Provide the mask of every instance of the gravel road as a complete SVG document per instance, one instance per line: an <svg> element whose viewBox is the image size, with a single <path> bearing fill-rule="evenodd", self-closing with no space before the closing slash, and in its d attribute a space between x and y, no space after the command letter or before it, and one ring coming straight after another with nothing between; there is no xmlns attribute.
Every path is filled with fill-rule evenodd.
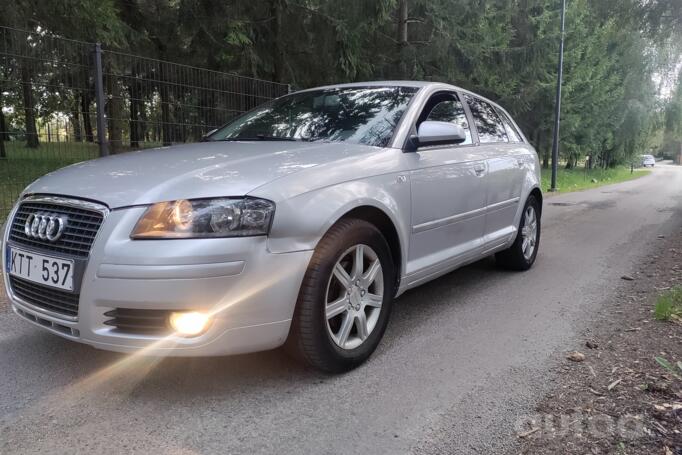
<svg viewBox="0 0 682 455"><path fill-rule="evenodd" d="M13 316L5 300L0 300L0 453L239 453L372 453L493 453L514 445L514 422L529 411L551 384L551 354L565 349L603 301L653 244L682 224L682 167L661 164L650 175L637 180L583 192L546 197L540 253L535 268L523 274L496 270L493 260L485 260L448 275L402 296L397 302L387 333L378 351L365 366L343 376L325 376L299 367L278 351L230 358L164 359L129 357L100 351L49 335Z"/></svg>

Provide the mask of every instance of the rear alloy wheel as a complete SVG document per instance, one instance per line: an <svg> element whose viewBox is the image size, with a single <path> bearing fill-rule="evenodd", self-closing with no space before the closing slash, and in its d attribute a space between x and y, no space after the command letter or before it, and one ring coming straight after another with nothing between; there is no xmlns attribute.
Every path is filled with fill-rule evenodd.
<svg viewBox="0 0 682 455"><path fill-rule="evenodd" d="M538 223L535 208L531 205L526 207L521 230L522 242L521 248L525 260L529 262L534 255L538 238Z"/></svg>
<svg viewBox="0 0 682 455"><path fill-rule="evenodd" d="M395 283L395 273L391 253L386 241L376 227L365 221L357 219L344 219L335 224L318 244L303 281L297 304L287 345L287 349L308 364L324 371L336 373L350 370L365 361L376 348L384 332L389 319Z"/></svg>
<svg viewBox="0 0 682 455"><path fill-rule="evenodd" d="M538 200L534 195L530 195L527 200L522 214L516 239L510 248L496 254L496 260L499 265L508 269L521 271L530 269L535 261L539 246L541 226L540 219L540 205Z"/></svg>

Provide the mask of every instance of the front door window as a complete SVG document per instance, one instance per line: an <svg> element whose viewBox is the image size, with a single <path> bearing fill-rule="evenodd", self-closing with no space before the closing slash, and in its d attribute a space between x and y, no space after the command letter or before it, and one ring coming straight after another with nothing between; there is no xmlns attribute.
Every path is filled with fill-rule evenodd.
<svg viewBox="0 0 682 455"><path fill-rule="evenodd" d="M460 145L465 145L472 144L471 130L462 104L460 100L456 98L456 95L447 95L447 98L435 104L428 115L425 120L434 121L439 121L457 124L463 128L466 135L466 140Z"/></svg>

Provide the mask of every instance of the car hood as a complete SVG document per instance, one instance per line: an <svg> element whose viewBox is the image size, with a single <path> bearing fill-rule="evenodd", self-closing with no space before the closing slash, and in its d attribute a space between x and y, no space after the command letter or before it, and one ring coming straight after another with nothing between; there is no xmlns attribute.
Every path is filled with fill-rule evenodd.
<svg viewBox="0 0 682 455"><path fill-rule="evenodd" d="M377 148L361 145L338 143L323 143L268 141L250 142L208 142L130 152L75 164L51 173L37 180L26 189L24 194L52 194L70 196L100 201L112 208L181 199L245 195L257 188L274 180L299 171L355 155L370 153Z"/></svg>

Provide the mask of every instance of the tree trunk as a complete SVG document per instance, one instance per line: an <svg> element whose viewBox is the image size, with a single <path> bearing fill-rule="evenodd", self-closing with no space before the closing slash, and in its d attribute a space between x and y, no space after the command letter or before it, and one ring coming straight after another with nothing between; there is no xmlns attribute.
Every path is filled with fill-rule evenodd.
<svg viewBox="0 0 682 455"><path fill-rule="evenodd" d="M170 123L170 107L169 103L167 90L162 89L162 94L161 98L162 102L162 114L161 137L162 143L164 146L168 146L172 145L172 131Z"/></svg>
<svg viewBox="0 0 682 455"><path fill-rule="evenodd" d="M273 80L277 82L283 82L285 63L285 53L281 38L282 36L282 20L284 5L282 0L271 0L270 7L272 17L275 19L272 28L272 34L273 44L272 48L273 54Z"/></svg>
<svg viewBox="0 0 682 455"><path fill-rule="evenodd" d="M33 92L30 70L26 63L22 63L21 68L21 75L23 103L25 118L26 142L26 146L30 148L37 148L39 145L39 139L36 126L35 106Z"/></svg>
<svg viewBox="0 0 682 455"><path fill-rule="evenodd" d="M535 150L539 150L539 128L535 128L533 131L532 136L530 140L531 141L531 145L537 149Z"/></svg>
<svg viewBox="0 0 682 455"><path fill-rule="evenodd" d="M146 109L144 107L144 101L141 101L142 107L139 113L139 120L138 131L140 134L140 139L144 142L148 142L150 139L148 129Z"/></svg>
<svg viewBox="0 0 682 455"><path fill-rule="evenodd" d="M2 102L2 91L0 91L0 159L6 158L6 154L5 141L9 139L9 133L7 129L7 125L6 121L5 116L2 110L3 103Z"/></svg>
<svg viewBox="0 0 682 455"><path fill-rule="evenodd" d="M122 102L120 88L115 77L110 76L106 78L107 90L110 97L106 105L107 116L108 138L111 154L119 153L122 149Z"/></svg>
<svg viewBox="0 0 682 455"><path fill-rule="evenodd" d="M83 118L83 127L85 134L85 139L87 142L94 143L94 137L90 114L90 106L91 104L89 92L85 91L81 95L81 110Z"/></svg>
<svg viewBox="0 0 682 455"><path fill-rule="evenodd" d="M399 0L398 9L397 35L398 55L397 73L399 78L407 78L407 62L408 30L408 0Z"/></svg>
<svg viewBox="0 0 682 455"><path fill-rule="evenodd" d="M212 129L218 124L223 123L226 119L215 119L216 112L212 107L216 106L214 91L202 90L200 95L201 103L200 114L202 121L203 133L205 133ZM241 107L234 105L233 97L229 97L225 102L228 110L237 110Z"/></svg>
<svg viewBox="0 0 682 455"><path fill-rule="evenodd" d="M2 103L0 103L0 159L6 158L5 140L8 139L8 134L7 130L5 117L2 108ZM1 97L1 91L0 94Z"/></svg>
<svg viewBox="0 0 682 455"><path fill-rule="evenodd" d="M10 134L6 119L4 114L2 110L3 103L2 102L2 92L0 89L0 141L10 141Z"/></svg>
<svg viewBox="0 0 682 455"><path fill-rule="evenodd" d="M82 142L82 132L80 120L79 103L77 100L73 103L72 114L70 118L73 127L74 139L77 142Z"/></svg>
<svg viewBox="0 0 682 455"><path fill-rule="evenodd" d="M546 136L542 130L539 132L539 137L538 141L539 145L542 155L542 167L545 169L549 169L551 153L551 150L546 140Z"/></svg>
<svg viewBox="0 0 682 455"><path fill-rule="evenodd" d="M175 125L174 138L175 142L186 143L186 132L187 128L186 125L189 120L185 116L186 111L183 107L185 104L184 95L181 90L173 89L173 99L176 104L176 109L174 109L174 117L173 122Z"/></svg>
<svg viewBox="0 0 682 455"><path fill-rule="evenodd" d="M140 135L139 120L139 109L140 103L139 98L138 87L136 83L132 82L129 87L130 103L130 118L129 122L130 140L130 148L139 148Z"/></svg>
<svg viewBox="0 0 682 455"><path fill-rule="evenodd" d="M170 114L170 99L169 90L162 73L161 74L161 81L162 79L160 90L162 118L161 123L162 142L164 146L168 146L172 145L172 132Z"/></svg>
<svg viewBox="0 0 682 455"><path fill-rule="evenodd" d="M400 0L398 7L398 19L397 36L397 40L399 45L403 45L407 44L408 40L408 31L407 27L408 21L408 5L407 0Z"/></svg>

